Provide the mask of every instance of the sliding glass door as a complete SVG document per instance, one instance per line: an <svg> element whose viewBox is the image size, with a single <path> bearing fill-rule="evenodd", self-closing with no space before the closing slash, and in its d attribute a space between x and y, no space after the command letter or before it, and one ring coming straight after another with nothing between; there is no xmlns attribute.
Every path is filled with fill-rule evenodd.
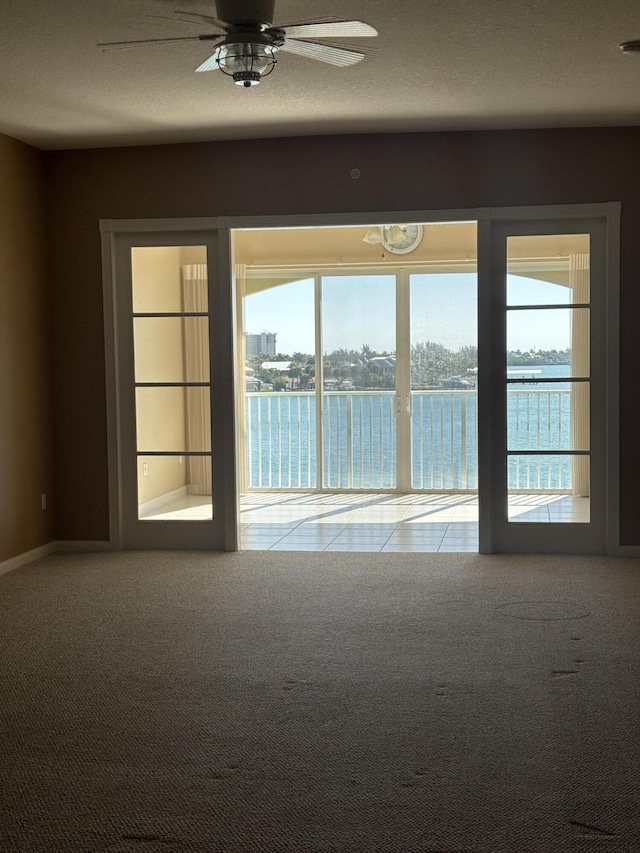
<svg viewBox="0 0 640 853"><path fill-rule="evenodd" d="M409 274L410 324L410 357L411 459L410 486L411 490L470 492L477 491L477 353L478 349L477 306L477 275L475 270L461 269L453 272L418 272Z"/></svg>
<svg viewBox="0 0 640 853"><path fill-rule="evenodd" d="M322 486L328 490L394 490L398 488L399 451L398 430L403 412L397 385L398 377L406 371L406 365L397 352L396 331L397 276L393 274L356 274L352 275L324 275L320 277L320 314L322 361Z"/></svg>
<svg viewBox="0 0 640 853"><path fill-rule="evenodd" d="M239 372L245 397L241 445L244 464L243 490L399 491L474 492L477 488L477 277L473 263L448 271L412 271L407 268L299 275L253 272L242 283Z"/></svg>

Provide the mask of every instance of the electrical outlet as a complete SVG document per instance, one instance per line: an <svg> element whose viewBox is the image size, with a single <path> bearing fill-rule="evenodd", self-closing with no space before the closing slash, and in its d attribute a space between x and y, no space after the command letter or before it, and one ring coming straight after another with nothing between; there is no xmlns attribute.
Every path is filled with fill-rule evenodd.
<svg viewBox="0 0 640 853"><path fill-rule="evenodd" d="M44 494L41 494L41 508L42 510L46 510L47 506L47 497L46 493L42 493Z"/></svg>
<svg viewBox="0 0 640 853"><path fill-rule="evenodd" d="M148 463L143 463L143 476L145 476L145 478L148 474Z"/></svg>

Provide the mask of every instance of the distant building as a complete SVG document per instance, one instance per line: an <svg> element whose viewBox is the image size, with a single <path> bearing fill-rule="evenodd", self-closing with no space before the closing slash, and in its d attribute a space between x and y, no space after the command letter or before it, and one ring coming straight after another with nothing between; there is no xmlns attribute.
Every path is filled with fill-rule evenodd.
<svg viewBox="0 0 640 853"><path fill-rule="evenodd" d="M368 359L368 363L376 365L380 368L383 373L391 369L395 369L396 365L396 355L391 355L389 356L379 356Z"/></svg>
<svg viewBox="0 0 640 853"><path fill-rule="evenodd" d="M292 365L292 361L280 361L272 362L266 361L261 364L262 369L267 370L277 370L283 372L289 371Z"/></svg>
<svg viewBox="0 0 640 853"><path fill-rule="evenodd" d="M245 350L246 356L277 355L276 344L276 333L270 333L264 332L260 334L245 334Z"/></svg>

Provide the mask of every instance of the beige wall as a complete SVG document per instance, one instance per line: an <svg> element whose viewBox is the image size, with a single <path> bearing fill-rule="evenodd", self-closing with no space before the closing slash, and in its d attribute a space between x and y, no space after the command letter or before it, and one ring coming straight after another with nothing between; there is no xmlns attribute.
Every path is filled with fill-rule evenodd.
<svg viewBox="0 0 640 853"><path fill-rule="evenodd" d="M640 416L640 396L636 391L640 365L637 328L640 318L640 172L636 167L640 145L640 127L458 133L350 135L53 152L46 152L54 324L56 454L59 538L95 539L108 538L108 510L103 322L99 222L100 218L187 217L462 209L622 201L621 260L621 409L621 543L640 544L640 444L636 435ZM361 170L358 181L350 177L353 168Z"/></svg>
<svg viewBox="0 0 640 853"><path fill-rule="evenodd" d="M423 238L419 246L408 255L396 255L385 251L381 245L365 243L363 239L369 229L361 227L318 229L312 228L297 230L251 230L237 231L234 236L234 253L236 262L244 264L250 269L254 266L303 266L311 264L338 267L344 264L388 266L395 267L404 263L425 265L445 261L452 265L457 261L463 269L468 263L477 261L477 226L475 222L440 225L425 225Z"/></svg>
<svg viewBox="0 0 640 853"><path fill-rule="evenodd" d="M159 457L139 457L137 466L138 482L138 501L139 505L157 498L168 496L176 490L184 488L186 495L187 473L187 466L183 457ZM144 467L147 463L147 475L144 474Z"/></svg>
<svg viewBox="0 0 640 853"><path fill-rule="evenodd" d="M44 178L44 155L32 148L0 134L0 562L54 540L54 490L50 385L51 363L46 266ZM41 510L41 496L47 494L47 510Z"/></svg>

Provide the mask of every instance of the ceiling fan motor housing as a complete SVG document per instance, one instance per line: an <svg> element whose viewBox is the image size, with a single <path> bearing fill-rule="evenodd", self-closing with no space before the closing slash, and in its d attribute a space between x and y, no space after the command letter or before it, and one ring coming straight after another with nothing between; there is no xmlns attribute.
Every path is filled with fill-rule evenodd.
<svg viewBox="0 0 640 853"><path fill-rule="evenodd" d="M217 17L226 22L234 25L251 24L259 24L270 27L274 20L275 0L216 0Z"/></svg>

